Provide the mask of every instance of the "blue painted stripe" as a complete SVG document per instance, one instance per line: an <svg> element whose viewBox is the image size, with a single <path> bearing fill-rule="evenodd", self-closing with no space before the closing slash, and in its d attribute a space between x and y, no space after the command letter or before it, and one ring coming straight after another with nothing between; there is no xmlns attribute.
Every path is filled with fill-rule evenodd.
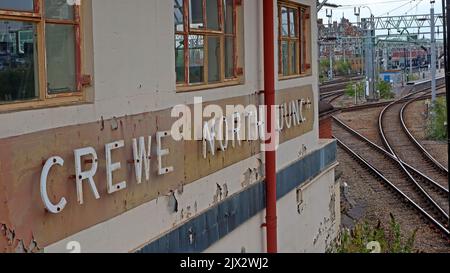
<svg viewBox="0 0 450 273"><path fill-rule="evenodd" d="M243 224L251 218L265 209L266 200L265 189L265 182L257 183L230 197L187 222L179 227L147 245L138 251L140 253L195 253L202 252ZM336 143L332 142L320 150L314 152L281 171L277 175L277 188L278 200L304 183L317 176L329 166L336 161Z"/></svg>

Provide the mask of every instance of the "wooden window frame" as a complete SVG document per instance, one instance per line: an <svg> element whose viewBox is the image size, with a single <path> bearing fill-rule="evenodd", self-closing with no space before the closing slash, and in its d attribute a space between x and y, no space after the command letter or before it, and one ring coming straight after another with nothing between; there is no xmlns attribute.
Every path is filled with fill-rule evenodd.
<svg viewBox="0 0 450 273"><path fill-rule="evenodd" d="M82 27L81 4L73 5L74 13L73 20L45 18L45 0L33 0L34 7L32 11L21 11L0 9L0 20L7 20L32 23L36 25L36 30L37 58L36 60L38 69L37 73L38 83L38 94L37 98L26 100L0 102L0 112L6 112L39 108L62 106L86 101L86 95L83 88L91 84L91 75L83 75L82 68L83 67L82 60ZM54 94L49 94L47 84L47 60L45 28L47 24L52 24L71 25L74 27L75 39L75 62L76 84L76 90L69 92Z"/></svg>
<svg viewBox="0 0 450 273"><path fill-rule="evenodd" d="M312 51L311 42L311 32L310 28L311 24L311 8L308 6L300 4L299 3L287 0L279 0L278 3L278 67L279 65L278 74L280 80L285 80L310 76L312 75L311 64L311 55ZM282 21L282 9L284 8L288 9L288 35L284 36L282 32L283 28ZM288 55L287 59L288 75L284 75L283 66L283 49L282 45L285 41L288 46ZM291 35L291 19L289 13L292 9L296 10L297 14L294 25L297 27L297 33L293 38ZM292 72L292 54L290 46L292 42L296 44L297 64L296 71Z"/></svg>
<svg viewBox="0 0 450 273"><path fill-rule="evenodd" d="M203 23L204 27L203 29L190 28L189 9L189 0L183 0L183 31L175 31L175 35L183 36L184 40L184 82L181 83L176 80L176 92L184 92L211 89L242 84L242 80L240 76L242 75L242 68L238 68L238 15L238 7L242 4L242 0L233 0L233 29L231 34L225 32L225 22L223 6L225 0L218 0L218 16L219 30L215 30L207 29L207 20L206 1L212 1L210 0L202 0ZM203 82L199 83L189 83L189 69L190 65L189 44L189 35L199 35L204 37L203 41L204 41L203 47L204 63L203 74L204 72ZM219 37L220 39L220 60L219 64L220 70L220 80L213 83L209 83L208 62L208 37L212 36ZM225 44L227 38L233 38L233 76L229 78L226 78L225 66Z"/></svg>

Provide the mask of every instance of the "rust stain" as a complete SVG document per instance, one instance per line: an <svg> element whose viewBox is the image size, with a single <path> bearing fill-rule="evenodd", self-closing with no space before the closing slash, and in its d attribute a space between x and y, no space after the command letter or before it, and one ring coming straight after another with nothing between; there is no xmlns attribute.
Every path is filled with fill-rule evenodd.
<svg viewBox="0 0 450 273"><path fill-rule="evenodd" d="M138 206L151 201L172 190L182 194L184 186L206 176L260 153L260 143L256 141L250 142L243 141L242 147L227 150L226 154L218 152L214 158L210 157L204 160L202 150L202 141L194 141L176 142L169 137L164 145L170 149L170 154L164 158L163 164L175 166L175 172L162 176L157 175L157 160L151 160L151 180L138 185L135 180L133 166L125 163L133 158L131 146L132 139L143 136L152 136L152 143L156 143L155 135L157 130L169 130L176 119L170 117L171 109L118 118L117 121L105 120L100 122L109 124L117 122L119 129L114 131L114 126L99 126L99 122L65 127L0 140L0 221L5 229L0 237L0 251L9 252L34 252L83 230L108 220ZM92 147L97 151L100 161L95 180L101 199L96 200L88 188L84 187L84 205L77 204L76 187L74 177L74 148ZM49 198L54 202L64 196L69 203L61 214L53 215L46 211L40 197L39 179L42 168L42 162L55 155L61 156L65 161L64 166L52 169L49 175L48 188ZM114 173L114 181L127 181L127 189L108 196L106 186L106 167L104 145L118 140L124 140L126 148L115 151L113 155L113 162L122 162L122 169ZM253 104L258 105L259 98L257 94L210 103L221 105ZM284 139L298 136L312 128L292 129ZM196 210L196 205L185 208L182 214L189 219ZM227 196L228 192L226 185L220 185L222 190L218 200ZM304 94L297 89L297 95L287 91L288 99ZM86 169L92 162L88 161L84 162ZM156 145L152 145L152 155L156 150Z"/></svg>

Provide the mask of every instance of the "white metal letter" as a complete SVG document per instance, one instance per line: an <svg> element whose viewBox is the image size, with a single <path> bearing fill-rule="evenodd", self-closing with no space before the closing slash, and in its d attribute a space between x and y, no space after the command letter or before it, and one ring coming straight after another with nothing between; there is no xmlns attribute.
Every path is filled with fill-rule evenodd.
<svg viewBox="0 0 450 273"><path fill-rule="evenodd" d="M158 167L158 174L160 175L164 175L170 173L174 171L174 169L172 166L168 167L163 167L162 164L162 157L168 155L170 151L168 150L170 149L162 149L162 138L168 137L171 135L170 132L166 131L167 132L157 132L157 138L156 136L157 143L157 147Z"/></svg>
<svg viewBox="0 0 450 273"><path fill-rule="evenodd" d="M107 184L107 188L108 194L112 194L118 191L125 189L127 185L126 181L119 182L118 184L113 184L113 172L117 171L117 170L121 169L121 163L119 162L113 163L112 160L112 150L118 149L124 147L124 142L125 141L121 140L116 142L108 144L105 145L106 159Z"/></svg>
<svg viewBox="0 0 450 273"><path fill-rule="evenodd" d="M133 152L134 160L135 172L137 183L137 184L141 184L142 182L142 162L144 162L145 170L145 176L147 183L150 179L150 169L151 149L151 145L152 139L150 135L148 138L148 144L147 149L146 151L145 142L145 138L140 136L139 141L139 146L136 139L133 139Z"/></svg>
<svg viewBox="0 0 450 273"><path fill-rule="evenodd" d="M75 159L76 183L77 191L77 197L79 204L84 204L83 193L82 182L87 179L88 179L91 189L96 199L100 199L100 197L93 178L95 176L98 166L98 159L97 154L94 148L90 147L85 147L87 148L78 149L74 151ZM82 171L81 162L82 157L86 156L91 155L92 159L92 166L91 170L87 171Z"/></svg>
<svg viewBox="0 0 450 273"><path fill-rule="evenodd" d="M40 186L40 188L41 198L47 210L51 213L57 214L61 212L65 207L67 203L66 199L63 197L57 205L52 204L48 196L47 187L47 178L51 168L56 165L63 166L64 164L64 160L60 157L58 155L47 160L45 164L41 173Z"/></svg>

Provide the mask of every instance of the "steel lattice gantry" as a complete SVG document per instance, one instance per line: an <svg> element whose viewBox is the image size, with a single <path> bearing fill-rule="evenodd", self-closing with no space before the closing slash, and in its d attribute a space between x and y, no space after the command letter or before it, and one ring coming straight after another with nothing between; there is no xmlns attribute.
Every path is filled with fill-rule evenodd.
<svg viewBox="0 0 450 273"><path fill-rule="evenodd" d="M400 30L407 29L416 29L431 28L431 14L424 14L422 15L413 15L391 16L366 18L361 19L363 23L372 21L373 23L374 30L389 30L396 29ZM435 27L442 27L444 19L442 14L437 14L435 17Z"/></svg>

